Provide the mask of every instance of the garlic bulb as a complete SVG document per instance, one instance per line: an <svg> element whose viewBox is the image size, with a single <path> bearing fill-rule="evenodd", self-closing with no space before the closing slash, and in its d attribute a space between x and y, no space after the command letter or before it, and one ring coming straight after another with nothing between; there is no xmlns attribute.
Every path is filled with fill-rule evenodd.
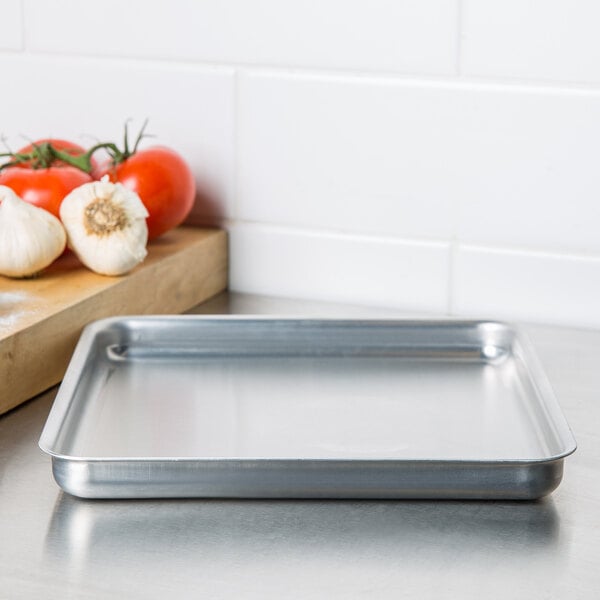
<svg viewBox="0 0 600 600"><path fill-rule="evenodd" d="M12 277L26 277L34 274L51 264L64 250L66 243L66 235L62 225L56 217L45 210L30 204L20 199L12 189L0 185L0 274Z"/></svg>
<svg viewBox="0 0 600 600"><path fill-rule="evenodd" d="M95 272L106 275L120 275L129 271L145 258L148 233L146 222L148 213L138 195L118 183L112 184L106 175L102 180L85 184L70 192L63 200L60 209L60 216L67 233L69 246L75 252L82 263Z"/></svg>

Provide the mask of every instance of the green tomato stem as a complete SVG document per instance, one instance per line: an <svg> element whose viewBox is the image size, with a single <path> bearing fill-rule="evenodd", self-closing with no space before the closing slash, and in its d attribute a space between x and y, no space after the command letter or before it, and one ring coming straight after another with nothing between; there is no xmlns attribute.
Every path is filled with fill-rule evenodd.
<svg viewBox="0 0 600 600"><path fill-rule="evenodd" d="M9 157L11 161L0 165L0 170L26 163L33 169L50 168L57 160L74 167L90 175L93 169L92 157L94 153L101 149L106 150L110 156L113 167L120 164L136 153L142 139L150 136L144 132L149 121L146 119L136 138L133 149L129 149L128 121L125 124L123 146L123 150L119 149L114 142L102 142L95 145L84 153L78 155L74 155L56 148L49 142L44 142L40 144L32 144L32 150L28 153L0 153L0 158Z"/></svg>

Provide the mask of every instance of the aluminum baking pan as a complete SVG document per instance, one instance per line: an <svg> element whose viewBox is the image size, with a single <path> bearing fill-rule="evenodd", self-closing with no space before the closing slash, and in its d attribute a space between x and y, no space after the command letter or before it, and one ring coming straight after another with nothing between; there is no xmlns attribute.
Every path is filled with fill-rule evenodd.
<svg viewBox="0 0 600 600"><path fill-rule="evenodd" d="M526 338L516 329L500 322L441 320L328 320L237 317L178 316L113 318L95 322L84 330L40 439L40 448L52 456L54 478L67 493L88 498L205 497L342 498L427 498L532 499L548 494L562 481L563 459L577 447L544 373Z"/></svg>

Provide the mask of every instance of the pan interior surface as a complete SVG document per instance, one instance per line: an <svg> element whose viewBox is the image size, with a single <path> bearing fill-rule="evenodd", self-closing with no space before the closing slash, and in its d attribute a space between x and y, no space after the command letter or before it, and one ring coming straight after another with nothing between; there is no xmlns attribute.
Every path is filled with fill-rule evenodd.
<svg viewBox="0 0 600 600"><path fill-rule="evenodd" d="M70 417L64 424L58 453L74 457L198 459L205 458L455 460L542 460L559 454L564 449L521 357L509 351L499 358L491 347L479 354L448 356L408 355L287 355L240 355L139 351L133 346L96 356L91 374L77 388Z"/></svg>

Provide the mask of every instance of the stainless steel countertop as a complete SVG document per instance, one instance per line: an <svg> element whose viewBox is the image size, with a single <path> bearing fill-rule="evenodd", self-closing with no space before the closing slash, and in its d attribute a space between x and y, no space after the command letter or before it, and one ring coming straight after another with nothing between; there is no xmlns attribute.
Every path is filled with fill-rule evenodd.
<svg viewBox="0 0 600 600"><path fill-rule="evenodd" d="M122 598L362 598L592 598L597 597L600 578L600 332L528 324L523 327L532 340L580 447L566 462L563 483L551 496L538 502L174 500L150 501L80 501L61 492L52 478L50 460L36 445L57 389L52 389L0 418L0 599ZM192 312L335 316L408 316L399 312L225 293Z"/></svg>

